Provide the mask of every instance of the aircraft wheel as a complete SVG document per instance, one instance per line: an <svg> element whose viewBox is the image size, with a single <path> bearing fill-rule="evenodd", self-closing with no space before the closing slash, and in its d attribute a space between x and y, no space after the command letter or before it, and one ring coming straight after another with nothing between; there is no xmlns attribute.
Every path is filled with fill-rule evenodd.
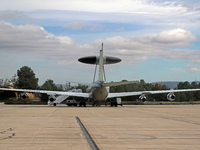
<svg viewBox="0 0 200 150"><path fill-rule="evenodd" d="M86 107L86 102L83 102L83 106Z"/></svg>
<svg viewBox="0 0 200 150"><path fill-rule="evenodd" d="M113 102L112 101L110 105L111 105L112 108L113 106Z"/></svg>
<svg viewBox="0 0 200 150"><path fill-rule="evenodd" d="M93 101L92 104L93 108L95 105L95 103Z"/></svg>

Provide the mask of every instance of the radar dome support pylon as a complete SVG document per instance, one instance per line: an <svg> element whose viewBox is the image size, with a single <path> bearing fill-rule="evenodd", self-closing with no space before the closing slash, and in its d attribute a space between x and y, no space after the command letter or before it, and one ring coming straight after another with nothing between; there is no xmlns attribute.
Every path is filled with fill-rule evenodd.
<svg viewBox="0 0 200 150"><path fill-rule="evenodd" d="M102 49L100 51L100 55L98 56L91 56L83 57L78 59L79 62L87 64L91 64L96 65L95 67L95 71L93 81L94 82L96 74L97 65L99 65L99 74L98 81L104 81L103 78L106 80L105 73L104 65L111 64L113 64L121 62L121 59L117 58L118 57L103 56L103 42L102 44Z"/></svg>

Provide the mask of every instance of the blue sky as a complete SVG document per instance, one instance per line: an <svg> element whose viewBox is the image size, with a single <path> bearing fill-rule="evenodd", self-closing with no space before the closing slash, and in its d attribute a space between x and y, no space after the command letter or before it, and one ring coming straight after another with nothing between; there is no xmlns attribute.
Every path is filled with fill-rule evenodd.
<svg viewBox="0 0 200 150"><path fill-rule="evenodd" d="M50 0L46 1L18 0L19 1L10 0L6 1L0 0L0 78L10 78L23 66L28 66L32 68L39 80L39 84L43 84L48 79L53 79L55 83L78 82L92 82L94 70L94 66L79 63L76 59L86 56L98 55L101 48L101 43L104 42L104 55L120 57L123 61L118 64L106 66L106 71L107 81L136 80L144 79L146 82L163 81L187 81L200 80L200 32L199 28L200 24L200 2L196 0L187 1L179 0L175 1L167 0L119 0L115 1L107 0L76 0L72 1L66 0Z"/></svg>

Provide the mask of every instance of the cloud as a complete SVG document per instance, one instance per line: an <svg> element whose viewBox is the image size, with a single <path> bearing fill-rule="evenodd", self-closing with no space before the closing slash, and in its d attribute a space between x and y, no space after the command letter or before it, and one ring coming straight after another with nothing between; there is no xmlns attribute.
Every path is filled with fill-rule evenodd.
<svg viewBox="0 0 200 150"><path fill-rule="evenodd" d="M178 60L186 60L190 63L200 64L199 59L200 51L196 50L190 50L182 49L180 48L186 45L190 46L192 42L196 41L198 38L189 31L181 29L180 28L171 30L163 31L157 34L149 34L133 36L126 37L118 36L111 37L104 39L99 39L94 41L87 44L80 44L76 43L73 39L67 36L56 36L47 32L43 27L34 25L13 25L9 23L0 21L0 51L3 52L20 54L18 53L33 55L44 59L57 61L59 66L70 66L77 65L77 59L84 56L98 55L99 51L102 42L104 43L105 55L116 56L122 58L122 62L121 65L134 65L140 62L148 60L151 56L159 59Z"/></svg>
<svg viewBox="0 0 200 150"><path fill-rule="evenodd" d="M189 31L187 31L179 28L177 29L163 31L157 34L147 34L134 36L124 37L118 36L106 38L104 41L109 44L112 48L116 49L121 50L121 54L126 54L131 53L138 50L148 51L150 50L155 51L157 48L160 49L171 47L182 47L186 45L188 45L192 42L195 42L199 39ZM100 42L100 40L97 40L96 43Z"/></svg>
<svg viewBox="0 0 200 150"><path fill-rule="evenodd" d="M190 64L186 66L185 69L189 72L200 72L200 68L194 66L194 64Z"/></svg>
<svg viewBox="0 0 200 150"><path fill-rule="evenodd" d="M21 0L17 1L11 0L8 1L4 1L2 5L0 5L0 10L4 10L6 12L3 14L3 18L14 17L13 15L20 15L18 11L26 12L29 15L34 18L48 19L50 18L56 19L56 23L61 20L66 20L75 21L72 25L68 24L67 27L74 29L80 29L87 26L83 23L79 23L76 21L97 21L122 22L128 22L151 25L158 25L163 25L184 27L195 26L199 27L199 24L194 24L194 20L199 20L199 11L191 11L199 9L199 5L196 1L193 6L191 2L174 1L170 0L166 1L150 0L138 0L134 1L130 0L118 0L113 3L113 1L99 0L75 0L77 1L65 0L37 1L31 1ZM90 25L89 24L88 28L93 30L99 29L99 27ZM6 13L7 9L12 10L18 10L12 12Z"/></svg>
<svg viewBox="0 0 200 150"><path fill-rule="evenodd" d="M25 52L30 50L33 51L41 51L43 47L43 51L46 51L52 48L53 46L55 49L55 46L62 45L63 41L65 41L65 44L68 45L72 44L73 42L72 38L66 37L64 39L61 37L57 37L45 31L43 27L35 25L21 25L17 26L6 22L0 21L0 30L1 36L0 38L1 50L5 50L10 49L10 51L21 51ZM39 48L41 49L36 49Z"/></svg>
<svg viewBox="0 0 200 150"><path fill-rule="evenodd" d="M200 72L200 68L191 68L191 71L194 72Z"/></svg>
<svg viewBox="0 0 200 150"><path fill-rule="evenodd" d="M88 30L95 31L93 30L97 31L95 30L100 30L102 28L101 25L88 23L74 22L73 23L69 23L65 25L66 28L70 28L74 30L76 30L84 28Z"/></svg>
<svg viewBox="0 0 200 150"><path fill-rule="evenodd" d="M183 7L185 7L188 11L195 12L200 12L200 6L193 5L189 4L184 4Z"/></svg>
<svg viewBox="0 0 200 150"><path fill-rule="evenodd" d="M12 10L8 10L6 11L0 11L0 19L9 19L18 18L25 15L23 15L23 14L18 11L13 11L15 10L10 11Z"/></svg>
<svg viewBox="0 0 200 150"><path fill-rule="evenodd" d="M138 0L134 1L130 0L118 0L114 2L113 1L101 0L94 0L96 1L90 0L83 0L85 1L79 0L74 1L68 0L61 0L41 1L33 1L21 0L17 2L13 0L8 0L10 1L5 1L0 7L1 10L9 9L18 10L29 10L27 11L34 10L48 9L55 10L66 10L94 12L103 12L103 13L107 12L114 13L112 12L131 13L144 13L142 14L149 13L154 14L158 13L179 11L181 10L183 11L186 9L180 4L178 4L173 1L172 2L162 3L157 2L154 0ZM14 5L9 5L12 4Z"/></svg>
<svg viewBox="0 0 200 150"><path fill-rule="evenodd" d="M0 11L0 19L10 19L17 18L26 17L24 16L26 15L21 12L13 10L8 10L4 11Z"/></svg>
<svg viewBox="0 0 200 150"><path fill-rule="evenodd" d="M9 0L0 5L0 10L5 10L0 12L1 18L8 18L19 17L23 13L27 15L31 18L36 19L28 21L34 21L38 23L47 23L44 25L49 26L53 24L64 26L62 25L65 24L67 25L65 27L75 30L83 29L92 30L101 30L102 27L93 22L103 22L105 21L114 23L118 22L123 23L129 23L142 25L146 25L149 27L153 26L157 26L157 29L161 27L166 29L166 27L175 28L183 28L189 30L195 28L198 32L199 22L199 16L200 11L197 11L200 7L197 1L191 6L192 2L186 2L176 1L168 0L170 1L147 0L139 0L135 1L129 0L118 0L113 3L112 1L88 0L83 1L79 0L73 1L65 0L37 1L38 2L32 1L19 0L16 5L11 5L17 3L13 0ZM123 30L123 27L119 27L115 29ZM67 24L66 21L71 23ZM18 11L11 11L16 10ZM93 23L92 25L91 20Z"/></svg>
<svg viewBox="0 0 200 150"><path fill-rule="evenodd" d="M43 27L34 25L21 25L17 26L12 24L0 21L0 51L4 52L8 52L12 54L14 53L18 54L21 53L24 60L29 59L27 58L31 56L34 55L41 58L41 57L50 60L56 60L68 58L72 55L74 55L73 52L74 47L76 47L76 43L74 42L72 38L65 36L66 37L56 36L45 31Z"/></svg>
<svg viewBox="0 0 200 150"><path fill-rule="evenodd" d="M94 42L95 44L99 43L103 41L109 51L112 55L117 55L124 58L127 62L128 60L129 64L148 60L149 57L153 57L161 59L178 60L187 60L192 63L199 63L199 59L198 58L200 55L200 51L195 50L191 50L181 49L182 47L187 46L192 46L192 42L195 42L199 39L189 31L178 28L178 29L169 30L161 32L157 34L149 34L134 36L124 37L118 36L107 38L103 40L97 40Z"/></svg>
<svg viewBox="0 0 200 150"><path fill-rule="evenodd" d="M182 30L184 29L176 28L178 29L168 30L169 31L164 31L160 33L156 36L153 39L154 42L159 43L164 43L172 45L174 44L184 46L185 43L193 42L197 41L197 37L193 35L190 31Z"/></svg>
<svg viewBox="0 0 200 150"><path fill-rule="evenodd" d="M20 23L24 24L27 24L34 23L36 20L32 18L28 18L30 17L25 13L21 11L11 10L2 10L4 11L0 11L0 19L3 20L14 22L17 24L22 24Z"/></svg>
<svg viewBox="0 0 200 150"><path fill-rule="evenodd" d="M74 60L59 60L57 64L59 66L72 66L76 64L77 66L78 62L74 62Z"/></svg>
<svg viewBox="0 0 200 150"><path fill-rule="evenodd" d="M66 28L70 28L75 30L80 29L86 26L87 26L89 25L85 23L81 23L76 22L72 23L69 23L65 25Z"/></svg>
<svg viewBox="0 0 200 150"><path fill-rule="evenodd" d="M122 28L118 28L120 29L116 29L114 30L118 32L122 32L126 29Z"/></svg>

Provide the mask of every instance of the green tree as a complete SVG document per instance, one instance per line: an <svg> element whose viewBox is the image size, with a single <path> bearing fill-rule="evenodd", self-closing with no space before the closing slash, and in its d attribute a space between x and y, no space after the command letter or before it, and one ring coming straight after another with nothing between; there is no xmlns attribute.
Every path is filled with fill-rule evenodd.
<svg viewBox="0 0 200 150"><path fill-rule="evenodd" d="M78 84L78 86L74 88L79 89L81 89L83 93L86 93L86 91L88 87L89 86L85 85Z"/></svg>
<svg viewBox="0 0 200 150"><path fill-rule="evenodd" d="M192 88L196 89L194 88L198 88L198 84L196 82L192 82L192 84L191 82Z"/></svg>
<svg viewBox="0 0 200 150"><path fill-rule="evenodd" d="M191 89L192 88L191 84L187 81L183 83L183 87L181 88L186 89Z"/></svg>
<svg viewBox="0 0 200 150"><path fill-rule="evenodd" d="M180 101L183 102L183 101L187 101L187 98L185 93L183 92L181 92L180 95Z"/></svg>
<svg viewBox="0 0 200 150"><path fill-rule="evenodd" d="M22 66L24 67L20 68L21 69L17 71L17 74L18 78L15 85L17 88L26 89L37 89L38 87L38 81L39 79L35 77L35 74L32 69L27 66Z"/></svg>
<svg viewBox="0 0 200 150"><path fill-rule="evenodd" d="M200 100L200 92L189 92L187 93L183 93L185 94L181 93L180 96L180 101L195 101ZM187 80L186 82L182 83L184 82L180 82L177 87L179 88L177 89L193 89L200 88L200 84L195 83L197 82L193 82L190 84Z"/></svg>
<svg viewBox="0 0 200 150"><path fill-rule="evenodd" d="M62 90L58 88L55 84L53 80L49 79L45 81L45 82L41 87L42 90L57 91ZM50 97L46 94L41 94L41 100L45 102L49 101L48 100L48 97Z"/></svg>
<svg viewBox="0 0 200 150"><path fill-rule="evenodd" d="M47 90L54 91L58 91L59 89L55 84L53 80L49 79L45 81L45 82L41 87L42 90Z"/></svg>
<svg viewBox="0 0 200 150"><path fill-rule="evenodd" d="M180 97L181 94L178 92L179 93L175 93L176 99L174 99L178 102L181 100Z"/></svg>
<svg viewBox="0 0 200 150"><path fill-rule="evenodd" d="M177 86L178 89L182 89L183 87L183 82L180 82Z"/></svg>

